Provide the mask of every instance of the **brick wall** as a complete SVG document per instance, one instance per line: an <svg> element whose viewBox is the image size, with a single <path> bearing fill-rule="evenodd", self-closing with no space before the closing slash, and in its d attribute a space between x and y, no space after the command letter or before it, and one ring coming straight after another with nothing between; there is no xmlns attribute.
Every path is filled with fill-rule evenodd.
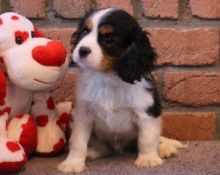
<svg viewBox="0 0 220 175"><path fill-rule="evenodd" d="M119 7L124 9L134 16L144 28L149 31L151 40L159 56L157 63L156 75L164 110L164 135L183 140L210 140L220 138L220 59L219 55L220 25L220 0L119 0L28 0L1 0L0 8L1 12L8 11L15 11L27 16L40 28L46 36L60 40L69 48L69 39L76 27L80 18L91 8L115 7ZM70 71L61 86L54 93L57 101L70 100L74 99L72 92L74 88L74 74Z"/></svg>

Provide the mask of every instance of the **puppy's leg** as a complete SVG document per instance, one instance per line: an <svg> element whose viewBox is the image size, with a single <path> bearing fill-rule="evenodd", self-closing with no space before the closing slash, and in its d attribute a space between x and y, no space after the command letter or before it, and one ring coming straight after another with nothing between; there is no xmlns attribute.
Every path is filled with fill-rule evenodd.
<svg viewBox="0 0 220 175"><path fill-rule="evenodd" d="M74 120L72 130L72 134L70 140L70 151L66 159L58 165L58 169L63 172L68 173L73 172L75 173L79 173L85 170L85 162L87 151L87 146L91 132L92 126L92 119L89 113L85 113L84 111L76 110L76 115L75 113Z"/></svg>
<svg viewBox="0 0 220 175"><path fill-rule="evenodd" d="M166 137L161 136L159 140L159 142L158 151L161 158L167 158L173 155L176 155L177 154L177 150L180 149L185 148L188 146L183 144L179 141L175 140L166 138Z"/></svg>
<svg viewBox="0 0 220 175"><path fill-rule="evenodd" d="M94 136L92 136L89 143L89 147L87 153L87 159L92 160L102 157L108 156L112 151L110 147L108 145L101 141L97 138Z"/></svg>
<svg viewBox="0 0 220 175"><path fill-rule="evenodd" d="M157 151L159 140L161 129L161 121L160 117L156 118L149 116L148 115L144 110L135 110L135 111L138 116L138 130L139 128L138 135L138 147L139 151L138 156L135 162L136 166L141 167L153 167L158 165L162 165L163 161L159 156Z"/></svg>

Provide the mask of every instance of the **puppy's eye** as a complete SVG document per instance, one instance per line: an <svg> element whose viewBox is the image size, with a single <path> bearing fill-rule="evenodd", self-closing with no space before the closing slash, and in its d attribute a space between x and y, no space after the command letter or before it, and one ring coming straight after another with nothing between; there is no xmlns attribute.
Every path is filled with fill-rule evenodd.
<svg viewBox="0 0 220 175"><path fill-rule="evenodd" d="M85 27L82 31L81 35L82 33L82 37L83 36L87 35L89 32L90 31L86 28Z"/></svg>
<svg viewBox="0 0 220 175"><path fill-rule="evenodd" d="M104 37L104 41L106 45L112 45L114 42L114 40L112 36L111 35L107 35L105 36Z"/></svg>

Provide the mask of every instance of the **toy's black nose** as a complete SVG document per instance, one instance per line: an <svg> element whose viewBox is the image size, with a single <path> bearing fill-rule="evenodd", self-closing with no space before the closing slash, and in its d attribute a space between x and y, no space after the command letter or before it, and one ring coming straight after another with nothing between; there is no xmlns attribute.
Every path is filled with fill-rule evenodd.
<svg viewBox="0 0 220 175"><path fill-rule="evenodd" d="M91 50L87 47L83 47L83 46L79 48L79 55L82 57L86 57L90 52L91 54Z"/></svg>

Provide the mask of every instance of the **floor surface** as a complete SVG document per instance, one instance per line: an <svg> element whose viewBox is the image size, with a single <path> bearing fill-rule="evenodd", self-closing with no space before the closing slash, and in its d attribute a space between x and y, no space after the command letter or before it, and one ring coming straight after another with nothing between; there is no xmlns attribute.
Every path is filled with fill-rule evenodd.
<svg viewBox="0 0 220 175"><path fill-rule="evenodd" d="M181 150L177 156L167 159L162 166L154 168L147 168L139 169L135 167L133 163L135 158L135 154L128 154L106 158L100 159L93 161L87 163L87 170L80 175L220 175L220 141L193 141L195 142L190 142L188 148ZM61 156L50 158L45 158L33 157L27 164L24 170L16 175L64 175L60 172L55 167L64 159L66 155L61 155Z"/></svg>

